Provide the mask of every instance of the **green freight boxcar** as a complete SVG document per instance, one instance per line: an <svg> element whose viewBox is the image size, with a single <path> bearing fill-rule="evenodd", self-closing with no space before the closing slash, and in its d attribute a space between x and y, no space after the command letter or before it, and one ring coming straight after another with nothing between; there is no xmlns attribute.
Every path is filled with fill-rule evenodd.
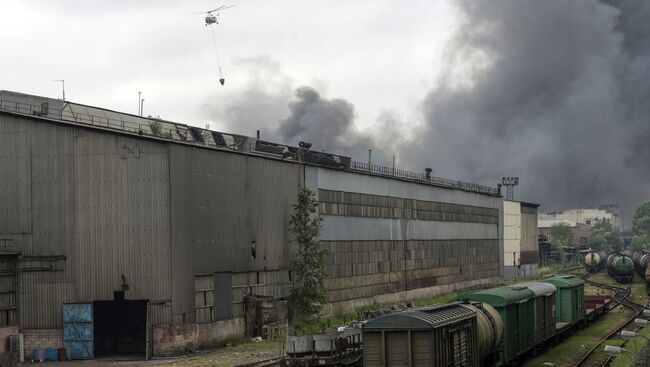
<svg viewBox="0 0 650 367"><path fill-rule="evenodd" d="M426 309L385 315L369 321L362 326L364 349L364 367L402 366L414 367L425 366L429 367L458 366L476 367L481 366L479 338L477 327L477 312L475 308L460 304L448 304Z"/></svg>
<svg viewBox="0 0 650 367"><path fill-rule="evenodd" d="M542 281L554 285L557 289L557 293L556 297L558 330L585 320L584 280L572 275L564 275L545 279Z"/></svg>
<svg viewBox="0 0 650 367"><path fill-rule="evenodd" d="M504 328L504 332L503 343L498 347L499 360L507 363L516 360L518 356L522 355L528 351L535 345L534 330L535 325L534 310L534 303L535 293L526 287L516 287L502 287L461 294L458 298L460 300L468 300L484 302L495 308L503 320Z"/></svg>
<svg viewBox="0 0 650 367"><path fill-rule="evenodd" d="M556 294L557 290L554 284L542 282L527 282L523 283L519 283L515 286L526 287L535 293L535 304L534 308L535 320L535 344L538 345L555 335L556 321Z"/></svg>

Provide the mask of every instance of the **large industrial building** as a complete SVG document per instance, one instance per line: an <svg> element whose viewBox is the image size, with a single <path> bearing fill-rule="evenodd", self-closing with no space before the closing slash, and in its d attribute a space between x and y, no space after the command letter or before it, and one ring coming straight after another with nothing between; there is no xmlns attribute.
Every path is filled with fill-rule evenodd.
<svg viewBox="0 0 650 367"><path fill-rule="evenodd" d="M355 162L346 157L266 142L256 138L227 134L50 98L0 91L0 254L3 269L0 290L0 335L22 333L26 349L67 347L86 359L105 354L128 353L146 356L174 354L199 347L210 347L245 332L244 297L248 295L287 296L294 279L290 267L292 252L288 219L299 190L306 186L317 194L323 219L321 239L329 251L327 268L330 310L351 308L366 301L402 301L457 289L494 283L504 276L504 210L509 210L496 188ZM74 340L64 339L64 329L73 324L75 328L86 325L89 331ZM520 230L529 222L525 215L537 207L518 205ZM519 259L533 255L528 248L519 250Z"/></svg>

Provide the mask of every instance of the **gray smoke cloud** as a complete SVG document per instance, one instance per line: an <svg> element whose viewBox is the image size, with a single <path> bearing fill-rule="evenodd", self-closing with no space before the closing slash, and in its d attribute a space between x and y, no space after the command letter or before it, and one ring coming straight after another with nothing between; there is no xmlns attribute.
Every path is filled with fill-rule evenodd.
<svg viewBox="0 0 650 367"><path fill-rule="evenodd" d="M359 131L355 125L355 108L349 101L342 99L325 99L312 87L302 86L295 91L295 99L288 104L290 115L280 123L277 130L278 134L283 141L308 141L313 143L315 148L331 152L339 152L363 161L368 154L368 149L374 148L373 162L388 163L387 151L376 148L389 149L385 142L370 133ZM379 122L384 125L390 125L395 123L395 117L385 112Z"/></svg>
<svg viewBox="0 0 650 367"><path fill-rule="evenodd" d="M324 98L313 87L294 88L288 77L279 90L265 91L265 86L253 83L243 95L234 97L222 118L232 128L256 124L264 126L267 139L295 145L300 140L312 141L315 149L349 155L358 160L366 160L368 147L385 151L377 161L387 165L395 151L401 167L421 172L422 167L432 167L436 175L496 185L502 176L520 176L520 185L516 191L516 199L540 203L545 210L596 206L609 203L621 204L627 217L639 202L650 199L650 128L650 21L650 3L646 0L460 0L455 2L460 22L446 49L442 71L435 85L423 99L421 107L422 121L411 138L399 134L400 117L387 112L376 122L372 133L358 130L355 124L354 106L346 100Z"/></svg>
<svg viewBox="0 0 650 367"><path fill-rule="evenodd" d="M366 162L368 158L368 149L373 149L373 163L388 164L392 160L391 153L397 150L398 139L389 139L358 129L355 123L356 117L355 108L351 102L338 98L330 99L323 96L314 88L309 86L294 88L292 79L284 74L279 64L265 55L239 61L237 66L248 69L250 78L244 90L215 105L209 104L204 107L208 115L214 118L222 124L217 127L225 131L252 136L259 129L263 140L297 146L300 141L312 142L312 150L331 152L350 156L356 160ZM389 111L384 111L374 125L373 130L382 129L393 129L396 125L401 123L398 115Z"/></svg>
<svg viewBox="0 0 650 367"><path fill-rule="evenodd" d="M445 67L436 86L423 101L424 124L417 135L420 139L403 152L411 163L424 156L440 174L496 184L502 176L520 176L517 199L542 203L545 209L594 206L604 203L619 203L627 208L648 197L647 169L650 159L648 145L648 45L649 27L645 21L650 5L647 1L612 1L607 3L591 0L527 0L468 0L456 2L462 21L448 47Z"/></svg>

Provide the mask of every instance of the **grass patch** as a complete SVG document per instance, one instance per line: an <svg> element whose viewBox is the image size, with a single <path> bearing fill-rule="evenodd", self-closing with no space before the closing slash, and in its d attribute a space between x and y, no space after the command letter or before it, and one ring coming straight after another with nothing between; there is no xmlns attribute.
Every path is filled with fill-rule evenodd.
<svg viewBox="0 0 650 367"><path fill-rule="evenodd" d="M294 330L297 334L307 334L320 333L322 330L347 325L352 321L364 319L364 313L369 312L376 311L382 308L389 308L397 303L381 303L374 300L371 302L357 307L351 312L344 312L341 310L335 310L334 314L329 316L314 319L295 322L293 326ZM446 304L454 301L459 293L453 292L432 297L420 299L412 300L413 304L417 307L424 307L439 304ZM471 291L469 289L460 292Z"/></svg>
<svg viewBox="0 0 650 367"><path fill-rule="evenodd" d="M248 338L243 336L238 336L240 337L236 337L228 338L224 343L224 345L228 347L236 347L243 344L249 343L252 341Z"/></svg>
<svg viewBox="0 0 650 367"><path fill-rule="evenodd" d="M286 347L286 342L282 339L271 339L258 342L252 342L248 341L228 347L224 347L209 351L201 351L189 357L171 358L144 362L140 361L132 364L126 362L123 366L157 366L180 367L232 367L244 364L258 362L264 360L281 356Z"/></svg>
<svg viewBox="0 0 650 367"><path fill-rule="evenodd" d="M561 273L565 272L570 269L575 270L576 266L575 264L571 264L551 263L551 264L541 267L538 270L537 278L544 278L552 276Z"/></svg>
<svg viewBox="0 0 650 367"><path fill-rule="evenodd" d="M646 338L650 338L650 328L644 328L636 331L646 337L639 336L632 340L626 342L624 348L632 352L639 354L643 354L644 350L648 343L648 340L644 338ZM622 367L633 366L635 362L633 357L635 356L625 353L621 356L615 358L610 366L615 367Z"/></svg>
<svg viewBox="0 0 650 367"><path fill-rule="evenodd" d="M578 359L601 340L602 336L614 328L622 318L628 317L632 314L626 309L617 308L604 315L596 322L591 324L584 329L574 333L572 336L562 341L554 347L549 349L547 352L529 360L522 365L525 367L533 367L542 366L546 363L550 363L554 366L573 366Z"/></svg>

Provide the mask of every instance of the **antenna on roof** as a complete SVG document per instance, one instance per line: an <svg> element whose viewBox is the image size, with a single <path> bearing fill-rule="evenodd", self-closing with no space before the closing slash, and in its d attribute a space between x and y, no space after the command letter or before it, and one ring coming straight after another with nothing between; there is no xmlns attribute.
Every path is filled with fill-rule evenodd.
<svg viewBox="0 0 650 367"><path fill-rule="evenodd" d="M65 85L64 80L52 80L56 82L61 82L62 84L62 98L64 102L65 100Z"/></svg>

